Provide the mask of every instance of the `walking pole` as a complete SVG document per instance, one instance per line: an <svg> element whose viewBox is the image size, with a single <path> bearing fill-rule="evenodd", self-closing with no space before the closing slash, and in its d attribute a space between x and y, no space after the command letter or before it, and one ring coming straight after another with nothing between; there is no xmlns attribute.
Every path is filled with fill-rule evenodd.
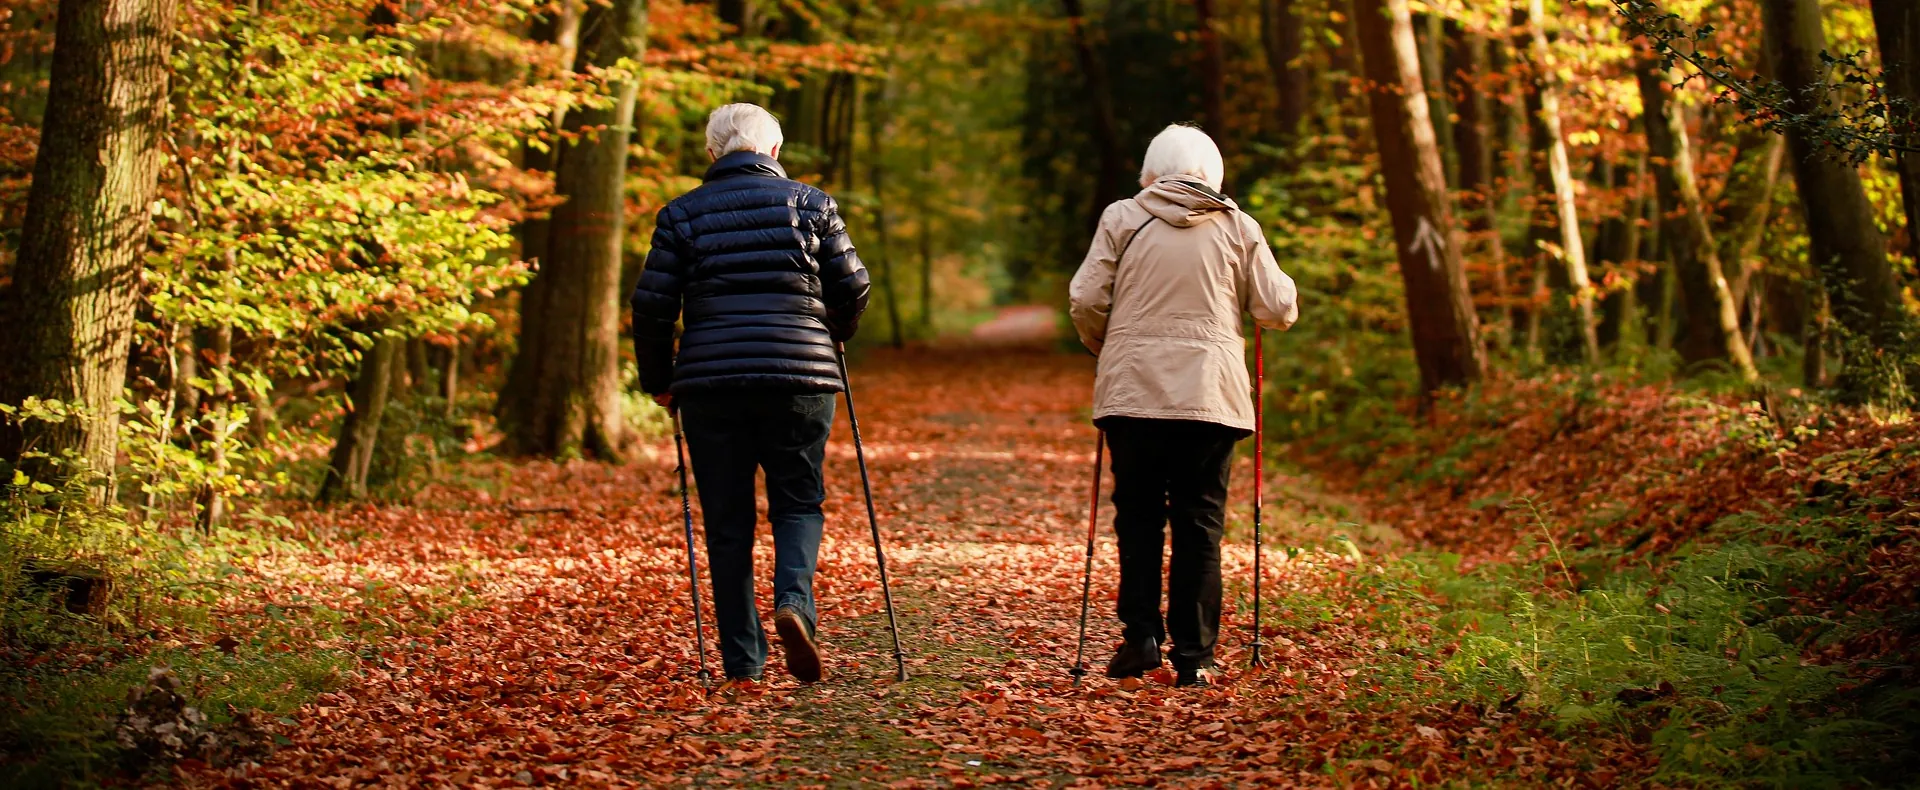
<svg viewBox="0 0 1920 790"><path fill-rule="evenodd" d="M1263 666L1262 651L1264 645L1261 632L1261 593L1263 545L1262 530L1264 431L1264 405L1263 400L1264 358L1261 341L1263 333L1256 323L1254 329L1255 379L1253 395L1256 408L1253 511L1255 562L1253 592L1254 608L1250 665Z"/></svg>
<svg viewBox="0 0 1920 790"><path fill-rule="evenodd" d="M694 529L690 503L686 457L681 422L676 409L669 408L674 425L674 433L684 520L690 597L693 606L699 666L698 677L703 686L710 689L712 676L706 666L702 607L697 585L697 563L694 544Z"/></svg>
<svg viewBox="0 0 1920 790"><path fill-rule="evenodd" d="M1083 577L1083 590L1075 664L1070 671L1074 684L1078 685L1087 672L1084 662L1084 651L1090 602L1090 587L1095 545L1100 484L1103 470L1104 432L1097 432L1096 452L1093 477L1089 524L1087 535L1085 567Z"/></svg>
<svg viewBox="0 0 1920 790"><path fill-rule="evenodd" d="M849 421L854 440L875 552L877 565L882 587L889 628L891 633L898 680L905 682L908 678L890 588L890 584L874 506L870 482L847 369L843 344L836 343L836 354L847 402Z"/></svg>

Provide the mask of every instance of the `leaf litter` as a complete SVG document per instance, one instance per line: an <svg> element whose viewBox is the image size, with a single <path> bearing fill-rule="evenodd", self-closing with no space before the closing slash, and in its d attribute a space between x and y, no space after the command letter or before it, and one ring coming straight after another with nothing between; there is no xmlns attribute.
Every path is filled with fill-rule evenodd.
<svg viewBox="0 0 1920 790"><path fill-rule="evenodd" d="M671 442L655 442L625 466L514 461L468 471L469 483L431 487L411 503L313 511L295 519L312 534L352 535L327 555L262 561L251 570L282 590L237 609L301 600L337 606L351 617L403 620L409 636L356 645L360 668L348 684L316 698L280 729L290 743L269 757L224 769L184 766L177 777L188 786L792 786L972 787L997 784L1052 786L1404 786L1447 782L1595 786L1652 773L1645 748L1596 728L1567 728L1538 713L1423 697L1424 683L1437 679L1441 651L1397 651L1408 671L1394 688L1366 668L1388 644L1361 578L1366 560L1357 550L1289 550L1309 514L1270 506L1265 579L1267 667L1247 668L1250 458L1236 467L1233 523L1223 561L1229 585L1220 646L1222 683L1209 690L1174 689L1165 669L1133 683L1105 680L1098 670L1119 638L1112 611L1118 565L1108 524L1099 533L1085 683L1071 683L1094 431L1088 421L1091 360L1036 351L873 352L856 369L857 392L912 680L896 684L844 407L828 451L828 523L816 585L828 678L808 686L786 677L775 646L765 683L713 696L699 685ZM1272 476L1268 502L1312 486L1304 476ZM1327 602L1315 617L1283 616L1295 597ZM1429 642L1431 623L1399 624ZM762 539L755 563L768 568L772 548ZM370 585L398 593L367 596Z"/></svg>

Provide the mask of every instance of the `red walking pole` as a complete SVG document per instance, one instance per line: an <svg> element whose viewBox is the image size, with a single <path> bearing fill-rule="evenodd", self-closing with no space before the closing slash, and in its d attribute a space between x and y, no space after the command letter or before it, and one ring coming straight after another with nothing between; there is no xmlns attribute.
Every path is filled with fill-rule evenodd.
<svg viewBox="0 0 1920 790"><path fill-rule="evenodd" d="M1263 666L1262 652L1264 645L1261 632L1261 593L1263 544L1262 529L1264 430L1264 404L1263 400L1264 358L1261 339L1264 333L1256 323L1254 329L1255 378L1253 396L1256 409L1253 512L1255 560L1253 594L1254 613L1252 627L1251 666Z"/></svg>
<svg viewBox="0 0 1920 790"><path fill-rule="evenodd" d="M1097 527L1097 517L1104 448L1104 432L1098 432L1097 439L1090 509L1089 526L1087 534L1085 567L1083 578L1083 593L1075 664L1070 671L1076 686L1087 672L1084 662L1084 651L1090 602L1090 586Z"/></svg>

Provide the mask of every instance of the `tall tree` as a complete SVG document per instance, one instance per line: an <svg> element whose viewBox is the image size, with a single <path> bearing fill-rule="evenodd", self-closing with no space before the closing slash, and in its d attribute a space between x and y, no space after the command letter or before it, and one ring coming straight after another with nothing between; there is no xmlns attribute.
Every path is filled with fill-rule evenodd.
<svg viewBox="0 0 1920 790"><path fill-rule="evenodd" d="M1217 140L1224 153L1229 153L1231 139L1227 134L1224 55L1221 39L1215 18L1214 0L1194 0L1196 15L1196 32L1201 48L1200 72L1202 87L1202 109L1207 132Z"/></svg>
<svg viewBox="0 0 1920 790"><path fill-rule="evenodd" d="M1873 209L1854 166L1826 154L1808 129L1796 127L1788 131L1789 157L1798 188L1810 241L1810 256L1828 298L1831 314L1843 329L1863 342L1854 349L1860 353L1845 359L1842 373L1856 385L1843 388L1854 397L1872 397L1877 387L1864 380L1873 366L1872 354L1898 354L1911 340L1896 278L1887 257L1887 240L1877 227ZM1823 53L1825 34L1818 0L1763 0L1764 38L1779 81L1788 90L1787 112L1811 115L1825 107Z"/></svg>
<svg viewBox="0 0 1920 790"><path fill-rule="evenodd" d="M1740 330L1737 307L1714 241L1710 219L1696 179L1684 112L1669 98L1664 69L1658 62L1648 61L1637 70L1643 101L1645 130L1661 198L1669 220L1663 226L1664 241L1679 284L1686 315L1684 333L1677 346L1683 359L1691 363L1723 358L1748 381L1757 378L1749 350Z"/></svg>
<svg viewBox="0 0 1920 790"><path fill-rule="evenodd" d="M11 285L0 293L0 403L18 403L30 395L80 403L89 417L53 427L35 450L79 453L96 472L111 473L116 460L119 418L115 403L122 394L142 262L150 227L150 207L164 159L160 142L168 92L168 67L179 0L63 0L58 9L48 97ZM13 459L21 450L23 436L0 423L0 458Z"/></svg>
<svg viewBox="0 0 1920 790"><path fill-rule="evenodd" d="M1560 234L1560 253L1578 314L1580 338L1588 363L1600 361L1592 284L1589 276L1584 242L1581 232L1571 165L1562 125L1560 90L1545 27L1545 15L1542 0L1529 0L1527 16L1533 86L1538 95L1537 120L1547 147L1544 152L1536 151L1535 155L1545 154L1555 197L1554 202Z"/></svg>
<svg viewBox="0 0 1920 790"><path fill-rule="evenodd" d="M1307 112L1308 79L1304 65L1298 62L1303 52L1304 32L1296 7L1298 0L1261 0L1262 26L1262 39L1270 71L1278 93L1277 121L1279 136L1283 142L1292 143L1301 135Z"/></svg>
<svg viewBox="0 0 1920 790"><path fill-rule="evenodd" d="M874 201L874 215L879 251L877 272L883 289L890 331L890 346L900 349L904 344L899 297L893 275L894 255L889 239L889 226L884 185L885 170L883 145L888 131L889 120L887 111L891 78L887 76L874 86L867 115L869 144L869 181Z"/></svg>
<svg viewBox="0 0 1920 790"><path fill-rule="evenodd" d="M1123 178L1124 156L1121 147L1117 116L1105 64L1099 59L1086 30L1086 16L1081 0L1061 0L1062 9L1067 19L1073 45L1088 95L1088 105L1093 115L1093 129L1099 153L1099 171L1096 175L1096 187L1086 219L1086 227L1090 230L1095 227L1107 204L1118 197L1116 193Z"/></svg>
<svg viewBox="0 0 1920 790"><path fill-rule="evenodd" d="M1445 59L1446 83L1456 96L1457 121L1452 128L1458 167L1457 188L1467 202L1466 231L1485 240L1489 273L1489 287L1496 299L1494 333L1501 338L1510 335L1508 312L1497 303L1507 292L1505 247L1497 230L1501 202L1495 184L1496 153L1493 104L1482 84L1490 72L1488 39L1449 21Z"/></svg>
<svg viewBox="0 0 1920 790"><path fill-rule="evenodd" d="M384 412L392 390L396 359L402 355L403 340L385 335L375 337L370 347L362 352L358 370L349 385L347 409L340 433L330 454L328 469L315 495L322 502L362 498L367 493L369 473L381 430Z"/></svg>
<svg viewBox="0 0 1920 790"><path fill-rule="evenodd" d="M540 320L522 325L519 348L500 404L509 446L520 453L559 456L585 452L604 459L619 458L627 439L620 398L623 385L619 371L620 281L624 232L624 186L629 142L638 84L634 73L610 83L613 104L569 111L565 128L580 136L560 148L554 189L567 200L554 210L547 255L534 281L543 294ZM608 5L592 5L583 16L575 71L610 69L625 60L637 63L645 51L648 0L614 0Z"/></svg>
<svg viewBox="0 0 1920 790"><path fill-rule="evenodd" d="M1884 72L1885 89L1890 99L1904 100L1905 108L1892 119L1904 129L1910 143L1920 142L1920 4L1909 0L1872 0L1871 5ZM1897 160L1900 173L1910 255L1920 261L1920 154L1902 150Z"/></svg>
<svg viewBox="0 0 1920 790"><path fill-rule="evenodd" d="M1372 123L1380 154L1401 274L1405 287L1411 333L1424 391L1430 394L1442 387L1473 382L1484 373L1484 356L1461 256L1458 230L1454 225L1441 156L1431 120L1407 0L1354 0L1353 7L1368 83Z"/></svg>

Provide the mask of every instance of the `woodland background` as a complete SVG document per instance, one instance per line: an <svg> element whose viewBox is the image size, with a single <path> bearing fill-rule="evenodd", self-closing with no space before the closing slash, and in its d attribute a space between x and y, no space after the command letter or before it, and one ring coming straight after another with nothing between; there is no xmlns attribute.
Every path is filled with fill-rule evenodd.
<svg viewBox="0 0 1920 790"><path fill-rule="evenodd" d="M876 283L855 357L914 367L1008 305L1059 304L1102 206L1132 193L1144 144L1167 123L1198 123L1224 148L1228 191L1259 221L1303 293L1301 325L1266 342L1267 446L1409 536L1378 575L1432 609L1476 617L1444 655L1460 688L1553 721L1606 722L1690 781L1902 783L1916 721L1915 512L1916 250L1920 250L1920 9L1903 0L773 0L413 1L6 0L0 11L0 572L5 770L46 783L164 774L178 758L219 765L261 709L281 716L365 671L364 646L407 629L375 615L252 603L264 554L325 555L362 539L363 522L456 491L582 463L651 465L668 417L633 390L623 302L643 263L655 210L699 182L706 112L725 101L758 101L784 120L783 165L837 196ZM207 708L184 742L142 730L126 692L171 692L187 676L170 716ZM475 607L457 585L440 591L366 589L365 611ZM906 401L994 397L957 374L892 393ZM1278 540L1345 553L1356 539L1301 529ZM1604 480L1639 458L1658 471L1656 485ZM1584 650L1578 684L1541 668ZM1678 626L1671 589L1700 581ZM1648 722L1638 693L1677 713ZM1592 644L1619 648L1596 670Z"/></svg>

